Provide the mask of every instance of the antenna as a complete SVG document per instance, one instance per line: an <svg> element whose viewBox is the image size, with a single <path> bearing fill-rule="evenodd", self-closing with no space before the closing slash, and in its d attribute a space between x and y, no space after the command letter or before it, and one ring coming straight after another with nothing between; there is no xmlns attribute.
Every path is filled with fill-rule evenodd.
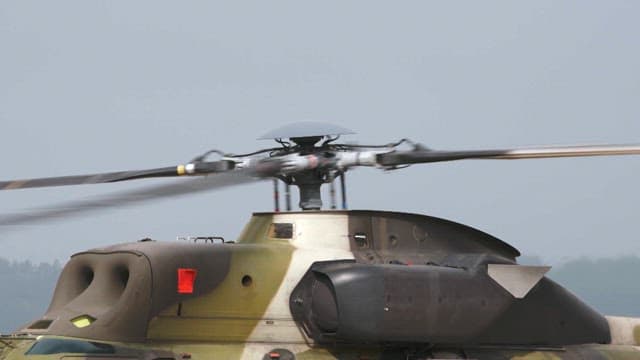
<svg viewBox="0 0 640 360"><path fill-rule="evenodd" d="M330 186L330 193L331 205L331 209L336 209L336 195L335 188L334 179L331 179Z"/></svg>
<svg viewBox="0 0 640 360"><path fill-rule="evenodd" d="M273 179L274 193L274 210L275 212L279 212L280 210L280 206L279 197L280 199L279 190L278 179L276 178Z"/></svg>
<svg viewBox="0 0 640 360"><path fill-rule="evenodd" d="M347 209L347 205L346 186L346 181L345 176L347 175L343 172L340 177L341 188L342 202L342 209L345 210Z"/></svg>
<svg viewBox="0 0 640 360"><path fill-rule="evenodd" d="M287 182L285 185L285 195L286 209L287 211L291 211L291 199L290 186Z"/></svg>

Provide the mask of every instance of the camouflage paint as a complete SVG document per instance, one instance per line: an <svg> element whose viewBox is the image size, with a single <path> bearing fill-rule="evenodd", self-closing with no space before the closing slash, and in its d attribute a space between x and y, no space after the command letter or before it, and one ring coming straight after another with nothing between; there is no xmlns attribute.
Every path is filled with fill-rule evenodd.
<svg viewBox="0 0 640 360"><path fill-rule="evenodd" d="M351 237L351 212L306 212L303 217L297 213L255 214L237 241L239 245L228 245L231 252L229 270L223 281L211 292L167 308L150 322L147 334L149 341L142 343L110 343L114 345L136 349L145 353L152 350L165 350L173 352L178 360L183 354L190 354L192 359L260 359L272 349L283 348L296 354L296 359L406 359L410 349L400 347L385 349L376 344L366 348L338 347L327 348L313 345L292 320L287 304L292 290L313 262L327 260L354 259L354 250ZM466 353L470 359L640 359L640 352L636 346L598 345L578 345L559 349L509 349L502 347L470 349L452 349L449 353ZM0 342L0 360L32 359L24 354L34 340L6 340L12 345L8 346ZM631 338L633 344L637 344L640 336L640 320L619 318L609 324L619 326L620 333ZM269 228L273 222L294 223L294 232L291 239L269 238ZM38 355L38 359L61 359L64 354ZM248 274L253 280L250 285L244 286L241 279ZM503 252L501 243L492 242L489 246ZM69 354L75 358L84 358L81 354ZM630 322L634 327L623 325ZM370 240L376 241L375 234ZM177 316L178 308L182 313Z"/></svg>
<svg viewBox="0 0 640 360"><path fill-rule="evenodd" d="M340 259L352 259L353 255L349 248L348 223L348 217L343 213L310 213L302 217L295 214L283 213L273 215L272 221L276 223L289 223L294 224L293 237L288 241L294 250L284 281L272 299L264 315L264 321L260 322L250 337L249 341L258 341L281 342L304 344L311 342L294 321L289 308L289 300L292 292L312 263L316 261ZM259 214L255 217L267 216Z"/></svg>
<svg viewBox="0 0 640 360"><path fill-rule="evenodd" d="M0 341L0 359L23 359L25 358L22 354L27 351L35 339L34 338L12 339L2 338Z"/></svg>
<svg viewBox="0 0 640 360"><path fill-rule="evenodd" d="M511 359L513 360L561 360L561 357L557 356L555 353L547 352L535 351L537 352L533 352L519 356L516 356Z"/></svg>
<svg viewBox="0 0 640 360"><path fill-rule="evenodd" d="M181 305L181 313L179 317L176 313L169 315L165 313L156 317L150 322L147 336L149 340L208 341L231 341L242 342L247 340L259 322L264 321L264 315L267 308L281 284L290 265L293 248L287 241L267 238L267 232L272 220L269 216L252 219L238 241L242 246L232 245L231 265L225 280L209 294L185 301ZM250 284L242 281L246 276L251 278Z"/></svg>
<svg viewBox="0 0 640 360"><path fill-rule="evenodd" d="M634 318L615 316L606 316L611 331L612 339L611 343L618 345L640 345L640 318Z"/></svg>
<svg viewBox="0 0 640 360"><path fill-rule="evenodd" d="M338 347L328 348L320 347L312 348L299 344L265 343L180 343L171 342L129 343L107 342L112 345L130 349L131 355L116 357L122 359L150 359L149 354L153 351L157 352L166 351L172 352L175 359L179 359L188 354L193 359L226 359L230 360L251 359L262 359L264 355L275 349L284 348L294 353L297 360L327 360L331 359L352 360L376 359L385 360L406 360L408 354L416 354L415 350L400 347L384 348L374 345L367 347ZM414 359L425 359L427 355L437 358L443 354L466 354L466 358L496 360L544 360L559 359L576 360L580 359L591 360L640 360L640 348L633 346L584 344L555 349L523 349L499 347L456 349L433 349L422 352L422 357L414 356ZM0 359L5 360L45 359L84 358L81 354L59 354L24 356L34 339L6 340L2 338L4 344L0 341ZM14 348L7 346L7 342Z"/></svg>

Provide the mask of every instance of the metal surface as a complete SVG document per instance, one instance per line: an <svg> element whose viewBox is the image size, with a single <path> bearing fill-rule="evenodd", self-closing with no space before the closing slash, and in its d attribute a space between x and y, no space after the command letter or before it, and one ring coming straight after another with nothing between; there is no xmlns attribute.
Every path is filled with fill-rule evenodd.
<svg viewBox="0 0 640 360"><path fill-rule="evenodd" d="M203 162L152 169L102 173L83 175L54 177L4 181L0 181L0 190L8 190L29 188L61 186L91 184L108 183L147 178L174 177L189 175L202 175L225 172L229 171L233 169L232 163L225 161L217 161L215 162Z"/></svg>
<svg viewBox="0 0 640 360"><path fill-rule="evenodd" d="M264 138L276 137L283 147L258 150L244 155L225 155L221 151L213 150L197 157L188 164L171 167L142 170L74 176L29 179L0 182L0 190L110 182L159 177L216 175L209 185L194 182L139 190L105 197L95 200L65 204L46 209L37 209L28 214L17 214L0 216L0 225L20 224L65 216L75 215L108 207L121 206L184 193L202 191L249 181L243 177L280 179L288 185L298 186L300 193L299 207L304 210L317 210L322 208L321 186L340 177L342 192L342 207L346 208L346 190L344 182L346 172L353 168L364 166L386 169L398 169L412 164L473 159L521 159L589 156L640 155L640 145L613 145L563 146L517 149L451 151L433 150L405 139L390 144L365 146L334 143L335 138L329 138L322 143L317 144L325 135L350 133L349 130L334 125L318 123L298 123L283 127L267 134ZM276 210L280 210L278 184L274 182L274 203ZM206 157L214 152L224 157L218 161L205 161ZM405 143L414 148L408 150L399 150ZM331 191L331 208L335 208L333 197L336 192ZM239 181L227 180L236 176ZM296 144L287 143L286 138Z"/></svg>
<svg viewBox="0 0 640 360"><path fill-rule="evenodd" d="M61 218L168 197L216 189L264 179L274 179L275 212L255 214L235 242L212 243L216 237L197 237L185 242L164 243L148 240L91 250L74 255L64 268L46 314L26 324L12 336L0 337L0 360L21 360L32 356L44 359L212 359L424 359L447 358L512 359L640 359L640 319L602 316L561 286L544 276L548 268L517 265L518 250L489 234L453 221L422 215L380 211L322 211L321 186L330 182L331 208L336 208L334 180L340 176L343 208L347 207L345 172L362 165L390 170L414 164L471 159L509 159L640 154L640 145L615 145L460 151L434 151L404 139L387 145L361 146L335 143L336 138L324 136L351 133L348 129L309 122L277 129L262 138L276 138L282 146L234 156L215 150L198 157L186 165L138 171L0 182L0 190L133 180L140 178L190 175L199 177L16 214L0 216L0 225L15 225ZM285 182L286 209L291 210L289 185L299 187L301 212L280 212L278 181ZM204 161L212 152L224 157L218 161Z"/></svg>
<svg viewBox="0 0 640 360"><path fill-rule="evenodd" d="M258 140L279 139L285 139L305 137L311 137L333 135L338 135L355 134L352 130L336 125L322 122L305 121L303 122L299 122L288 124L268 132L258 138Z"/></svg>
<svg viewBox="0 0 640 360"><path fill-rule="evenodd" d="M471 150L451 151L433 150L417 148L411 151L405 151L391 152L378 155L378 163L383 166L393 166L411 164L450 161L472 159L523 159L546 158L573 157L602 156L627 155L636 155L640 154L640 145L634 144L626 145L606 145L572 146L543 147L537 148L510 149L488 150Z"/></svg>
<svg viewBox="0 0 640 360"><path fill-rule="evenodd" d="M516 265L494 264L488 264L487 268L488 275L497 283L510 293L514 297L518 299L524 298L527 294L543 277L552 267L546 266L530 266Z"/></svg>
<svg viewBox="0 0 640 360"><path fill-rule="evenodd" d="M45 208L32 209L27 212L7 215L0 215L0 226L21 225L32 223L38 223L89 214L93 212L133 205L164 198L178 197L183 195L207 191L259 181L260 178L252 177L250 172L242 171L234 172L199 178L182 180L135 190L114 193L89 199L56 204Z"/></svg>

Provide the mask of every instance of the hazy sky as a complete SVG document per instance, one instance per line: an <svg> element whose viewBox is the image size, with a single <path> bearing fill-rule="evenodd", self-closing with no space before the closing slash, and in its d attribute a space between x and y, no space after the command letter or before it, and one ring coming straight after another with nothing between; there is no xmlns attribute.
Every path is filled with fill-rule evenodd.
<svg viewBox="0 0 640 360"><path fill-rule="evenodd" d="M326 121L350 128L359 133L344 139L364 143L385 143L406 137L439 149L476 149L524 145L640 142L640 21L640 1L441 1L376 2L372 1L274 2L44 1L0 1L0 179L8 179L134 169L178 164L214 147L230 152L246 152L273 144L255 139L275 127L302 120ZM568 257L640 254L638 235L640 157L508 161L471 161L423 166L387 173L371 169L353 171L348 177L350 207L392 210L431 214L469 224L509 242L526 254L539 255L552 264ZM0 256L13 259L64 260L74 252L95 246L149 237L171 240L177 235L236 235L253 211L271 210L271 184L266 182L54 223L0 231ZM139 183L0 192L0 214L143 185Z"/></svg>

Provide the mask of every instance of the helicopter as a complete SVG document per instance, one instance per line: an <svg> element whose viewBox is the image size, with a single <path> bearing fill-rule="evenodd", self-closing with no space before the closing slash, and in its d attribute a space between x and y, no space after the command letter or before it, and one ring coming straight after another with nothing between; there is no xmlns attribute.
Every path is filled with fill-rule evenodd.
<svg viewBox="0 0 640 360"><path fill-rule="evenodd" d="M274 212L255 212L237 239L230 241L214 236L197 236L166 243L148 238L74 253L63 269L46 312L8 335L0 336L0 360L35 359L535 359L640 359L640 318L603 316L563 287L545 276L550 267L518 265L519 251L502 240L466 225L433 216L387 211L347 209L345 172L362 166L394 171L411 165L474 159L514 160L519 159L623 155L640 155L640 145L561 146L517 149L444 151L431 149L407 139L379 146L338 143L340 137L354 132L332 124L306 122L283 126L261 137L275 140L278 146L240 155L211 150L182 165L141 170L18 180L0 181L0 190L121 182L153 178L183 178L168 184L161 184L91 200L72 202L27 213L0 216L0 226L28 224L156 199L217 189L255 181L273 180ZM321 186L330 185L329 209L323 209ZM299 188L299 210L292 210L291 186ZM335 182L339 183L341 198L338 202ZM281 198L280 184L284 182L284 203Z"/></svg>

